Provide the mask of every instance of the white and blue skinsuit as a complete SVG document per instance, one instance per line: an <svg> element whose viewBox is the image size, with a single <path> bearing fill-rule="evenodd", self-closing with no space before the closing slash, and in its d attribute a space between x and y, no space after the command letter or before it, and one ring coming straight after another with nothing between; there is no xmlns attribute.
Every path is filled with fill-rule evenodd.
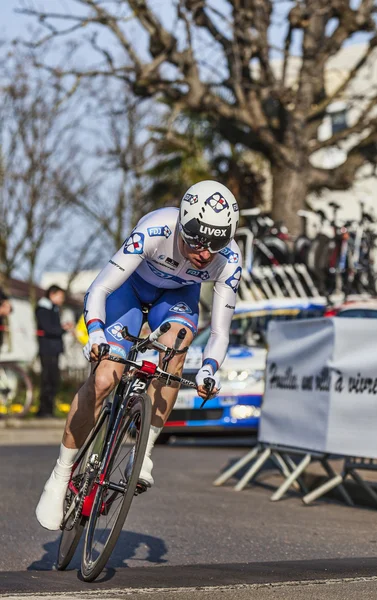
<svg viewBox="0 0 377 600"><path fill-rule="evenodd" d="M211 321L211 335L204 350L203 364L211 364L214 372L219 368L225 357L229 341L229 330L235 307L237 290L241 276L241 253L234 239L216 255L210 264L202 270L196 269L180 252L178 241L179 236L178 209L173 207L156 210L143 217L123 245L99 274L86 293L84 314L89 334L102 329L111 348L111 353L125 358L130 345L119 332L126 324L131 334L138 335L142 322L142 305L149 305L148 323L153 331L165 321L182 323L196 335L198 322L200 284L205 281L215 281Z"/></svg>

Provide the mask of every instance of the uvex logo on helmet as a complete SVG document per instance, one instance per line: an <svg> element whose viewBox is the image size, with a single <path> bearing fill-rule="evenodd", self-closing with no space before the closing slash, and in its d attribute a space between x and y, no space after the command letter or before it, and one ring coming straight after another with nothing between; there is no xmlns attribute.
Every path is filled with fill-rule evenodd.
<svg viewBox="0 0 377 600"><path fill-rule="evenodd" d="M228 232L229 232L229 227L227 228L217 228L201 224L199 230L203 235L211 237L213 236L218 237L226 237Z"/></svg>

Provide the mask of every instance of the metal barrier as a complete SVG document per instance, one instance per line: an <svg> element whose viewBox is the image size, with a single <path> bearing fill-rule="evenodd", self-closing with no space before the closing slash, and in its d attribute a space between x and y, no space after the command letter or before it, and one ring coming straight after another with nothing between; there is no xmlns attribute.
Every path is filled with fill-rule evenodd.
<svg viewBox="0 0 377 600"><path fill-rule="evenodd" d="M234 487L234 491L242 491L249 483L253 481L269 459L273 460L284 479L280 486L272 495L270 500L274 502L280 500L292 486L301 493L302 502L308 504L335 487L339 487L339 491L347 505L354 507L354 503L343 484L346 476L337 475L329 462L330 458L329 454L288 447L260 443L232 466L224 471L212 484L219 487L228 481L248 465L250 466ZM314 462L319 462L330 479L310 493L304 482L302 476L309 465ZM363 479L353 471L349 464L347 473L352 474L377 503L377 495Z"/></svg>
<svg viewBox="0 0 377 600"><path fill-rule="evenodd" d="M358 471L360 470L373 471L377 471L377 460L373 459L354 457L345 457L344 466L342 473L337 475L334 473L330 479L314 490L307 494L302 498L304 503L308 504L312 502L335 488L344 489L344 483L347 477L351 476L357 484L361 486L376 505L377 503L377 494L372 487L371 483L362 478Z"/></svg>
<svg viewBox="0 0 377 600"><path fill-rule="evenodd" d="M319 296L319 293L304 263L294 265L254 266L251 271L244 267L243 275L239 289L239 295L241 300L259 300L277 298L298 298Z"/></svg>
<svg viewBox="0 0 377 600"><path fill-rule="evenodd" d="M357 325L354 319L319 318L285 322L275 319L270 322L267 333L268 353L265 376L265 389L258 433L258 445L218 477L213 484L221 485L246 468L246 472L235 485L235 490L240 491L255 478L269 459L273 459L284 479L271 498L272 502L279 500L292 485L299 485L303 502L309 504L336 487L347 504L353 506L353 501L343 485L348 477L353 479L377 506L377 489L361 475L363 471L377 471L377 449L375 429L377 414L377 381L375 365L375 342L377 334L377 323L375 319L357 319ZM326 482L311 491L306 490L301 477L314 460L321 465L326 475ZM344 464L341 474L336 473L330 463L330 458L343 460Z"/></svg>

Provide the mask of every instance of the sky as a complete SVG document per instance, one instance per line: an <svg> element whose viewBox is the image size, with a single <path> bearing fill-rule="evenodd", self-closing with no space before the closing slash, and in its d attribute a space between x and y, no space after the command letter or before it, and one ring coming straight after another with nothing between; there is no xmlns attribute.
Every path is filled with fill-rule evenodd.
<svg viewBox="0 0 377 600"><path fill-rule="evenodd" d="M2 4L1 11L2 22L0 26L0 35L8 38L12 38L24 34L27 30L28 23L30 20L23 16L19 15L14 12L16 7L19 6L19 0L3 0Z"/></svg>
<svg viewBox="0 0 377 600"><path fill-rule="evenodd" d="M36 20L30 17L18 14L15 11L16 7L25 6L43 6L50 11L62 12L71 5L71 0L2 0L1 12L2 22L0 25L0 38L5 37L9 39L20 37L27 37L36 26ZM291 4L290 2L279 2L279 13L276 17L276 24L271 30L270 37L276 47L280 45L286 31L286 24L285 15ZM171 12L169 8L171 5L171 0L150 0L152 6L158 9L158 13L167 25L171 23ZM44 268L44 264L46 264L51 253L51 247L47 246L42 257L40 270ZM70 234L74 230L81 231L82 223L78 221L69 224ZM293 53L297 54L299 51L299 38L297 38ZM364 40L365 36L356 36L353 41L357 43ZM201 41L203 51L206 51L205 35ZM75 2L75 11L79 11ZM139 47L142 41L138 42ZM139 40L143 40L142 35ZM90 60L89 53L88 54L88 60ZM82 58L86 59L85 54Z"/></svg>

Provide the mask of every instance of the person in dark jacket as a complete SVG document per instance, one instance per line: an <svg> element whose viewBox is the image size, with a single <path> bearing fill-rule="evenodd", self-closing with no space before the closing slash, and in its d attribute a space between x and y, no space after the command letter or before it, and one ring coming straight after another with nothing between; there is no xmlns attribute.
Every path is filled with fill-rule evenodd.
<svg viewBox="0 0 377 600"><path fill-rule="evenodd" d="M8 296L7 296L0 287L0 350L1 352L1 347L3 343L4 332L6 327L5 321L12 311L12 307L9 300Z"/></svg>
<svg viewBox="0 0 377 600"><path fill-rule="evenodd" d="M60 308L63 304L65 299L65 293L63 289L56 285L51 285L46 292L46 297L40 299L36 309L37 332L41 367L40 402L39 410L36 417L53 417L54 401L60 382L59 356L63 351L63 336L66 331L72 328L72 324L66 324L62 326L60 320Z"/></svg>

